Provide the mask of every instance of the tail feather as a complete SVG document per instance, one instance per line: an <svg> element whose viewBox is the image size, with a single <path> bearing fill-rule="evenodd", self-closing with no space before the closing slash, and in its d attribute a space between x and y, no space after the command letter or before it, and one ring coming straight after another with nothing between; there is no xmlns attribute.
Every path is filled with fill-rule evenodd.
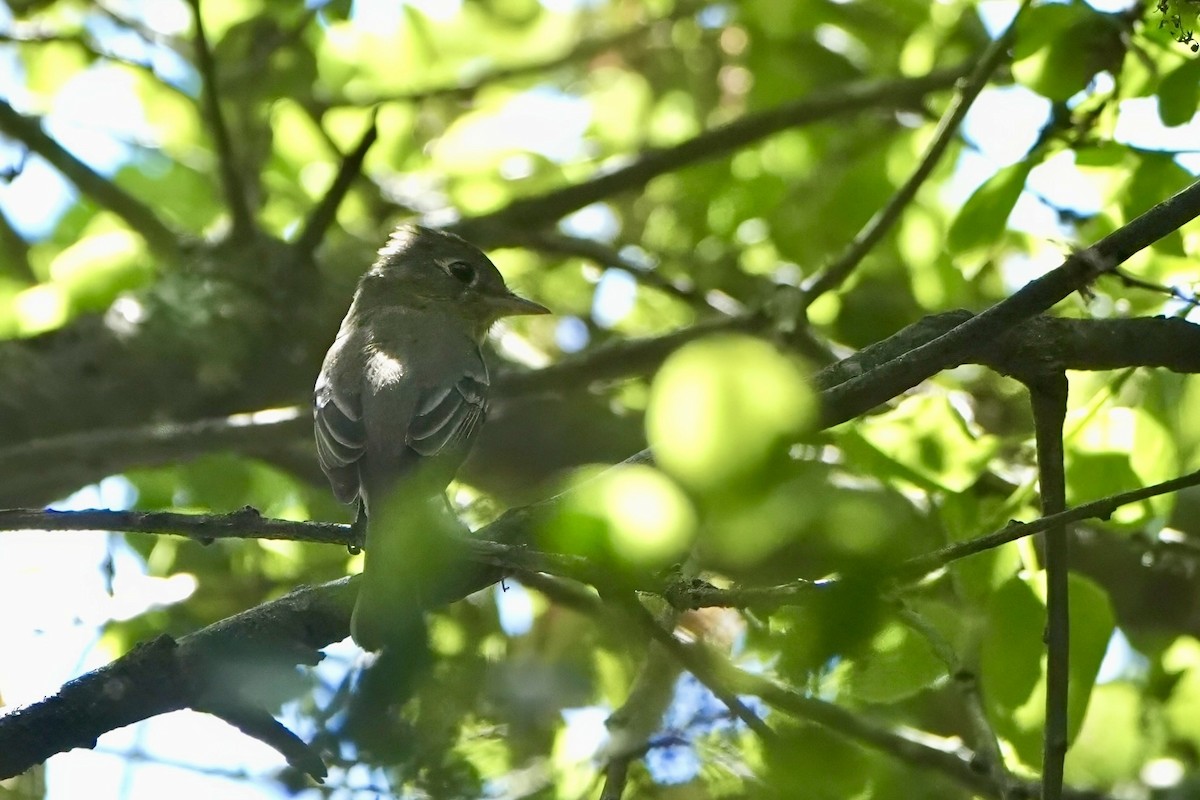
<svg viewBox="0 0 1200 800"><path fill-rule="evenodd" d="M358 645L368 651L378 651L387 646L405 647L417 642L424 645L427 638L419 570L413 562L415 554L405 547L405 538L400 531L380 530L383 526L372 518L368 518L364 564L359 591L351 621L351 636Z"/></svg>
<svg viewBox="0 0 1200 800"><path fill-rule="evenodd" d="M377 651L385 647L410 648L418 644L427 648L427 631L424 614L437 595L437 588L453 569L449 557L450 543L453 531L447 529L448 524L459 525L447 512L440 496L433 500L406 498L401 495L389 498L383 503L373 503L367 510L364 569L351 624L351 633L355 642L366 651Z"/></svg>

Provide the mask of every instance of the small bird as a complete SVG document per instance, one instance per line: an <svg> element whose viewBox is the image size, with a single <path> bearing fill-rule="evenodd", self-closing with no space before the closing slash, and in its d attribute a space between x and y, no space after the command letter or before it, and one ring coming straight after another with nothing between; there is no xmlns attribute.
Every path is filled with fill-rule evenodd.
<svg viewBox="0 0 1200 800"><path fill-rule="evenodd" d="M494 264L480 250L454 234L416 226L397 228L358 286L336 338L327 353L314 390L315 435L320 463L340 501L359 502L359 522L366 525L364 572L350 627L354 641L369 652L397 644L425 643L423 599L450 565L448 557L445 489L469 451L486 416L489 378L480 347L492 323L505 316L550 313L545 307L510 292Z"/></svg>

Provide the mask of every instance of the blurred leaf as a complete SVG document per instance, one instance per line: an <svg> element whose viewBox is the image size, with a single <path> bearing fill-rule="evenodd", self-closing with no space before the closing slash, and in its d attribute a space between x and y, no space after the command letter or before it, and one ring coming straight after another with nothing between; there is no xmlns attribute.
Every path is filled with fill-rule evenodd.
<svg viewBox="0 0 1200 800"><path fill-rule="evenodd" d="M942 395L917 395L905 399L895 409L841 430L839 438L848 455L870 474L906 481L926 489L962 492L978 480L988 461L997 451L1000 442L993 437L973 433L948 398Z"/></svg>
<svg viewBox="0 0 1200 800"><path fill-rule="evenodd" d="M1186 124L1194 118L1200 105L1200 60L1190 59L1168 73L1160 82L1158 110L1163 124L1172 127Z"/></svg>
<svg viewBox="0 0 1200 800"><path fill-rule="evenodd" d="M1023 14L1018 24L1018 36L1014 49L1013 73L1017 80L1051 100L1065 101L1086 88L1096 73L1119 63L1124 53L1120 27L1117 18L1098 12L1086 3L1076 0L1066 3L1051 3L1035 5Z"/></svg>
<svg viewBox="0 0 1200 800"><path fill-rule="evenodd" d="M1194 179L1192 175L1181 167L1171 155L1163 153L1140 153L1123 198L1122 209L1126 219L1132 219L1150 209L1164 198L1172 196L1191 184ZM1156 252L1183 257L1186 253L1180 231L1174 231L1154 242L1153 247Z"/></svg>
<svg viewBox="0 0 1200 800"><path fill-rule="evenodd" d="M654 381L646 421L648 438L656 458L666 471L694 490L726 492L745 481L755 481L775 450L810 427L816 420L816 400L802 370L793 360L761 340L744 337L725 337L705 340L687 345L667 359Z"/></svg>
<svg viewBox="0 0 1200 800"><path fill-rule="evenodd" d="M604 560L615 558L618 562L642 569L660 569L680 559L686 551L695 533L696 515L689 500L676 484L656 469L641 465L621 465L602 471L583 472L573 489L566 494L554 516L544 527L543 534L552 550L575 552Z"/></svg>

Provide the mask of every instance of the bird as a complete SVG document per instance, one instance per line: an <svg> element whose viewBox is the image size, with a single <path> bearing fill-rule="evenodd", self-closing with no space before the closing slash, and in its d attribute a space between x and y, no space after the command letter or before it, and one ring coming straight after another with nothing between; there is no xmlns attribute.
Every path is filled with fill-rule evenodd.
<svg viewBox="0 0 1200 800"><path fill-rule="evenodd" d="M423 612L428 593L446 578L438 573L452 568L446 541L458 522L448 510L445 491L478 435L488 408L489 377L481 349L490 328L500 317L550 313L548 308L511 292L493 262L479 249L453 233L415 225L397 227L359 282L348 311L324 360L312 394L317 457L339 501L358 504L358 525L365 525L364 569L351 621L351 638L367 652L427 641Z"/></svg>

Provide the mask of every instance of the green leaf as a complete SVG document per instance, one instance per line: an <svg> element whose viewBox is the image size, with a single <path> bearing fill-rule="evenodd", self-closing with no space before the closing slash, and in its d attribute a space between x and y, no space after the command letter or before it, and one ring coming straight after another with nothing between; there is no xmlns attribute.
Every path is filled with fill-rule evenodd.
<svg viewBox="0 0 1200 800"><path fill-rule="evenodd" d="M1092 695L1084 723L1066 757L1065 776L1068 784L1098 787L1111 787L1122 782L1135 781L1161 730L1161 724L1144 706L1140 687L1125 681L1097 686ZM1194 704L1189 713L1195 718Z"/></svg>
<svg viewBox="0 0 1200 800"><path fill-rule="evenodd" d="M1194 118L1200 105L1200 60L1190 59L1166 75L1161 82L1158 95L1158 112L1163 124L1172 127L1186 124Z"/></svg>
<svg viewBox="0 0 1200 800"><path fill-rule="evenodd" d="M1005 230L1008 218L1025 185L1034 162L1028 159L1017 164L1003 168L978 188L966 202L952 224L948 234L948 245L952 252L962 252L978 248L986 248L996 243Z"/></svg>
<svg viewBox="0 0 1200 800"><path fill-rule="evenodd" d="M1119 23L1115 18L1098 12L1083 2L1037 4L1025 13L1018 24L1018 36L1014 51L1013 75L1021 83L1052 100L1065 101L1086 88L1097 72L1119 65L1124 52Z"/></svg>
<svg viewBox="0 0 1200 800"><path fill-rule="evenodd" d="M962 492L976 482L1000 444L994 437L977 435L968 429L966 422L944 395L919 395L905 399L895 410L872 417L841 431L841 443L847 453L867 472L881 477L888 475L928 489Z"/></svg>
<svg viewBox="0 0 1200 800"><path fill-rule="evenodd" d="M803 797L820 798L845 798L866 796L875 763L863 749L821 727L814 725L804 725L797 727L790 727L780 732L780 736L769 741L764 754L771 786L804 786Z"/></svg>
<svg viewBox="0 0 1200 800"><path fill-rule="evenodd" d="M1041 733L1045 722L1045 660L1043 638L1045 622L1045 573L1015 578L994 593L989 604L981 657L981 682L988 712L998 733L1010 741L1026 764L1038 764L1042 743ZM1068 741L1072 741L1082 725L1095 679L1115 627L1115 617L1107 592L1089 579L1072 573L1069 578L1069 602L1071 619L1069 647Z"/></svg>
<svg viewBox="0 0 1200 800"><path fill-rule="evenodd" d="M981 665L982 669L981 682L989 707L1004 715L1012 712L1028 700L1041 675L1041 662L1043 651L1042 631L1044 624L1044 605L1027 580L1015 576L993 593L988 604L986 630L982 645Z"/></svg>
<svg viewBox="0 0 1200 800"><path fill-rule="evenodd" d="M870 703L894 703L906 699L931 686L946 675L946 665L937 657L929 641L901 622L891 622L878 631L871 641L868 652L851 659L846 686L849 692L862 701Z"/></svg>
<svg viewBox="0 0 1200 800"><path fill-rule="evenodd" d="M1179 458L1174 438L1151 414L1140 408L1108 407L1091 413L1077 430L1066 438L1067 501L1073 505L1165 480L1178 472ZM1116 508L1109 521L1128 528L1140 527L1153 517L1164 515L1173 501L1168 497L1158 497ZM1068 420L1068 431L1072 428L1073 415Z"/></svg>

